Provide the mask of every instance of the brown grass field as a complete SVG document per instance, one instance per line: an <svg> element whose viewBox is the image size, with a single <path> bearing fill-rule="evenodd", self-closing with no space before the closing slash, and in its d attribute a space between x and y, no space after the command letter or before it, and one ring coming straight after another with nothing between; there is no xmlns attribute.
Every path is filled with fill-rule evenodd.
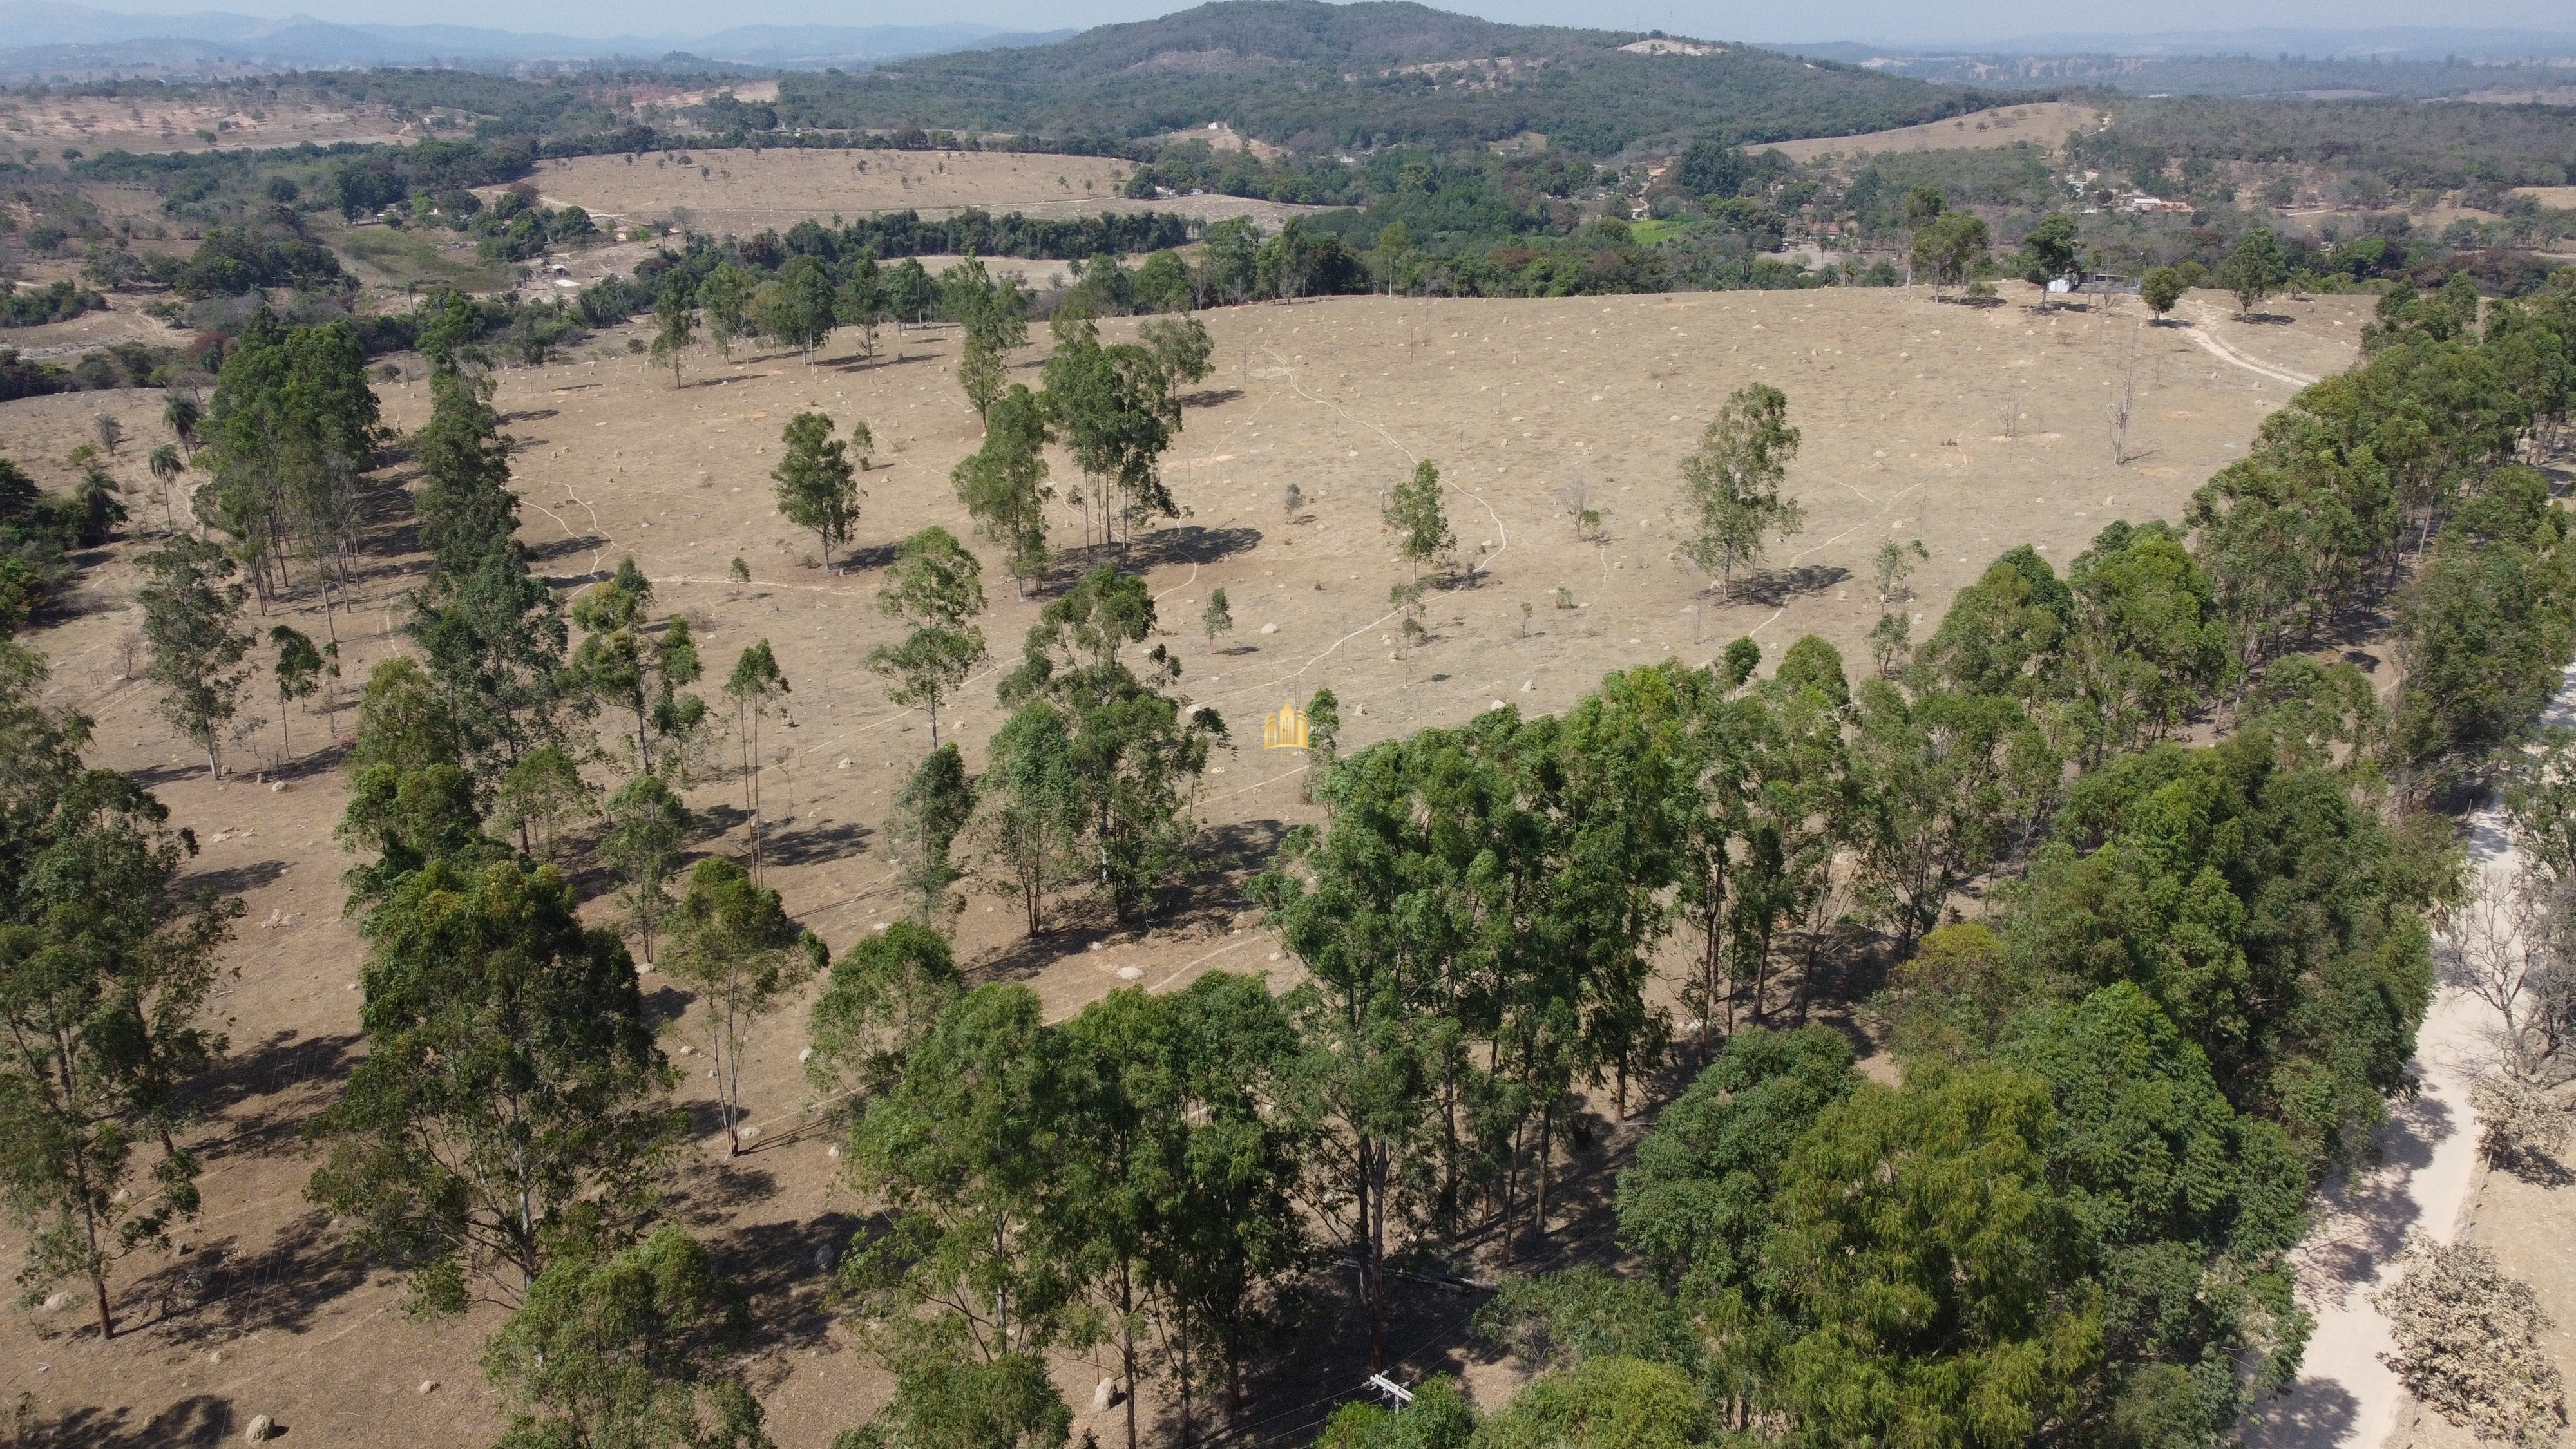
<svg viewBox="0 0 2576 1449"><path fill-rule="evenodd" d="M307 103L282 103L262 108L260 117L222 103L154 104L76 96L0 97L0 146L72 147L94 155L117 148L140 153L212 149L256 149L346 141L402 144L421 139L419 129L394 119L380 107L326 109ZM217 134L212 143L196 134L200 129Z"/></svg>
<svg viewBox="0 0 2576 1449"><path fill-rule="evenodd" d="M1129 201L1119 193L1132 171L1131 163L1101 158L1003 153L864 150L709 150L542 160L531 179L548 205L577 204L599 217L629 222L676 223L713 234L747 235L809 219L821 222L906 210L939 217L968 208L1056 217L1165 210L1207 219L1249 215L1275 227L1280 218L1314 208L1218 195Z"/></svg>
<svg viewBox="0 0 2576 1449"><path fill-rule="evenodd" d="M1853 157L1886 152L1997 148L2026 142L2055 151L2075 129L2104 124L2108 117L2096 107L2076 103L2046 102L1997 108L1952 119L1872 133L1781 142L1753 149L1778 150L1803 163L1831 154Z"/></svg>
<svg viewBox="0 0 2576 1449"><path fill-rule="evenodd" d="M1907 605L1927 628L2000 551L2028 541L2062 566L2110 519L2171 518L2305 377L2345 365L2371 298L2279 302L2256 324L2195 308L2189 326L2146 328L2142 310L2038 312L2020 287L1983 311L1875 289L1505 301L1349 298L1208 312L1219 368L1192 400L1167 472L1187 515L1136 541L1189 697L1222 710L1238 744L1204 779L1201 866L1150 930L1120 930L1076 901L1047 938L1024 940L1009 901L972 896L958 946L978 977L1026 980L1060 1017L1130 980L1162 991L1210 969L1290 974L1239 885L1296 822L1301 756L1260 751L1260 714L1327 684L1342 697L1350 746L1504 707L1562 710L1613 668L1675 656L1696 664L1747 633L1770 655L1814 631L1866 669L1870 559L1882 538L1922 538L1932 552ZM74 606L30 636L54 664L51 698L97 719L96 761L141 773L205 846L191 876L246 900L224 1013L233 1043L200 1127L206 1209L176 1260L139 1256L118 1274L124 1334L102 1344L79 1306L0 1317L0 1390L29 1393L55 1444L212 1444L266 1412L303 1444L406 1446L489 1443L501 1411L474 1364L495 1312L440 1326L405 1319L398 1284L339 1255L328 1223L305 1203L297 1132L357 1052L359 940L341 912L344 857L330 836L346 799L319 712L293 712L294 757L282 759L276 698L220 785L158 716L140 671L132 540L89 567ZM526 539L543 571L571 590L631 555L699 629L711 677L766 637L793 684L788 763L768 771L774 879L794 913L838 950L897 913L882 841L890 800L928 732L859 661L893 631L874 601L892 541L932 522L968 534L947 476L979 431L953 380L954 338L916 331L863 362L844 331L811 367L793 356L695 354L679 389L607 333L582 357L500 374ZM824 1311L816 1252L847 1237L858 1209L820 1132L803 1133L802 1003L768 1019L745 1085L759 1147L723 1166L703 1075L686 1088L705 1154L674 1182L678 1219L706 1237L755 1294L759 1382L781 1446L817 1449L880 1402L884 1380ZM1676 558L1676 465L1727 393L1754 380L1784 388L1805 441L1790 477L1809 517L1728 600ZM869 422L877 440L855 568L827 575L769 499L781 425L801 408ZM1479 559L1478 581L1433 594L1430 643L1398 654L1387 592L1407 577L1378 524L1378 492L1425 458L1441 465L1458 541ZM61 395L0 405L0 448L57 489L98 411L118 415L136 536L162 525L140 463L159 435L157 394ZM337 629L354 681L399 645L400 600L422 560L380 550ZM1463 1367L1490 1395L1509 1379L1462 1335L1459 1304L1430 1293L1397 1333L1407 1372ZM1613 1129L1585 1162L1557 1228L1564 1252L1606 1252L1603 1167L1630 1137ZM705 825L694 851L740 851L739 782L711 769L690 796ZM1038 611L994 568L986 629L1001 667ZM943 726L976 764L1000 717L986 675ZM1261 1391L1280 1410L1326 1391L1347 1362L1301 1363ZM1112 1414L1089 1415L1093 1365L1067 1355L1058 1376L1083 1423L1112 1436ZM2113 461L2107 410L2135 373L2129 463ZM1228 591L1237 628L1210 647L1195 622L1210 589ZM426 388L388 385L386 421L408 429L426 417ZM672 1047L697 1039L701 1016L665 987ZM1577 493L1607 516L1603 537L1578 541L1568 510ZM319 638L326 621L309 600L286 615ZM1016 361L1032 385L1042 345Z"/></svg>

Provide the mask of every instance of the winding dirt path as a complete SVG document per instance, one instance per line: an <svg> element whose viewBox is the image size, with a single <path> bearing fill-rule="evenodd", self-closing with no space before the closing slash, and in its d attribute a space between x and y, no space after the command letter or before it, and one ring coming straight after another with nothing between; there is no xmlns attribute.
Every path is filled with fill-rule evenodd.
<svg viewBox="0 0 2576 1449"><path fill-rule="evenodd" d="M2419 1031L2416 1066L2423 1089L2415 1099L2396 1104L2379 1140L2380 1164L2329 1185L2319 1196L2309 1237L2294 1254L2301 1302L2317 1317L2300 1378L2287 1396L2265 1403L2243 1428L2249 1449L2379 1449L2397 1426L2406 1395L2382 1357L2395 1349L2387 1321L2369 1301L2369 1292L2393 1276L2392 1263L2410 1231L2447 1243L2463 1229L2476 1180L2477 1121L2468 1094L2499 1020L2491 1009L2456 986L2444 983ZM2491 887L2510 881L2522 863L2507 834L2501 807L2491 805L2470 818L2470 865ZM2553 726L2576 724L2576 665L2570 665L2543 722Z"/></svg>

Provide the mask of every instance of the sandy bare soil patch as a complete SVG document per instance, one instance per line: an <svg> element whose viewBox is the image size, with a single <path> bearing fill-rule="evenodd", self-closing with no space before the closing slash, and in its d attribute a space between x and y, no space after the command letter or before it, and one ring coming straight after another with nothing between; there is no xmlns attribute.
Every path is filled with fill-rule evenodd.
<svg viewBox="0 0 2576 1449"><path fill-rule="evenodd" d="M24 356L58 360L78 353L124 341L136 341L157 346L184 346L188 335L139 310L142 303L153 298L128 294L107 294L108 309L94 310L67 321L32 326L0 329L0 346L16 347ZM14 445L14 438L0 440L0 453Z"/></svg>
<svg viewBox="0 0 2576 1449"><path fill-rule="evenodd" d="M1158 210L1207 217L1247 215L1271 222L1305 208L1217 195L1132 202L1120 194L1133 167L1109 159L982 152L769 149L765 150L704 150L558 159L542 162L533 179L547 205L577 204L599 217L638 222L675 222L706 233L747 235L809 219L822 222L906 209L940 217L968 208L1059 217Z"/></svg>
<svg viewBox="0 0 2576 1449"><path fill-rule="evenodd" d="M1798 161L1807 162L1827 154L1854 156L1883 152L1997 148L2027 142L2053 150L2078 127L2101 124L2108 119L2098 108L2074 103L2052 102L1994 109L1952 119L1867 134L1788 141L1752 148L1759 150L1779 150Z"/></svg>
<svg viewBox="0 0 2576 1449"><path fill-rule="evenodd" d="M1204 869L1149 931L1121 930L1076 905L1049 938L1022 940L1012 904L976 895L960 923L959 950L981 975L1027 980L1060 1016L1132 979L1159 991L1211 969L1291 972L1237 884L1298 821L1301 756L1260 751L1259 715L1327 684L1339 693L1352 746L1491 709L1561 710L1613 668L1675 655L1696 664L1749 632L1772 658L1803 632L1822 633L1865 669L1869 560L1881 539L1922 537L1933 554L1907 607L1929 623L2001 550L2029 541L2062 566L2111 518L2169 517L2293 389L2200 350L2183 327L2144 329L2141 311L2033 313L2017 288L2009 304L1980 310L1877 289L1514 301L1348 298L1205 313L1220 366L1191 404L1167 471L1187 515L1137 542L1190 697L1221 709L1237 740L1203 782ZM138 683L131 542L89 572L79 609L32 636L55 663L54 698L95 715L99 761L142 773L205 845L195 875L246 899L227 1012L235 1052L203 1128L206 1215L180 1264L147 1259L120 1278L130 1333L102 1345L75 1310L0 1315L0 1362L79 1443L212 1443L266 1412L318 1445L487 1444L500 1423L473 1363L494 1316L439 1327L406 1321L395 1283L347 1264L305 1202L295 1134L357 1051L359 939L341 913L340 778L309 752L327 723L299 706L291 722L299 758L260 778L280 752L275 698L235 781L214 785ZM692 357L679 390L609 333L582 357L500 374L526 539L541 570L569 587L635 556L666 607L690 615L713 677L766 637L793 685L789 764L768 772L774 881L798 916L840 950L896 913L882 831L900 779L927 747L927 726L859 662L894 632L874 600L892 540L932 522L968 533L947 472L977 441L946 334L886 335L879 358L858 360L844 331L811 367L792 356ZM759 1380L781 1445L817 1449L880 1402L883 1380L820 1311L818 1252L846 1238L856 1209L820 1134L794 1135L805 1108L802 1005L767 1020L744 1084L762 1146L733 1167L691 1166L680 1216L753 1286L762 1334ZM1677 463L1728 391L1756 380L1783 387L1806 443L1790 476L1809 523L1728 601L1678 560L1671 519ZM869 422L878 443L852 572L800 567L813 546L774 513L768 477L786 418L806 407ZM1431 595L1429 643L1398 656L1387 589L1408 577L1378 525L1378 492L1427 457L1443 467L1456 537L1482 561L1478 582ZM141 526L159 522L140 463L157 433L157 393L43 397L0 406L0 446L57 489L96 412L115 411L130 437L116 462ZM2245 354L2314 370L2348 359L2369 298L2271 304L2286 323L2218 324ZM357 606L335 620L353 682L391 650L416 558L372 557ZM703 850L740 850L739 783L712 775L691 792ZM1004 663L1039 610L993 567L986 632ZM987 673L944 726L977 766L1000 716ZM2136 353L2135 462L2113 463L2106 406ZM1116 1414L1088 1414L1093 1367L1068 1358L1058 1378L1106 1443ZM1412 1370L1460 1361L1445 1299ZM1237 628L1210 646L1195 622L1211 588L1227 589ZM390 386L386 421L411 428L426 417L426 387ZM1601 540L1575 539L1572 489L1607 517ZM674 1048L701 1024L671 992ZM711 1146L707 1082L683 1089ZM202 1302L180 1296L183 1269L212 1275ZM319 638L325 621L309 602L285 615ZM1014 361L1033 386L1040 347Z"/></svg>
<svg viewBox="0 0 2576 1449"><path fill-rule="evenodd" d="M0 98L0 144L76 148L93 155L117 148L137 152L214 149L252 149L347 141L404 143L421 138L417 128L394 119L380 107L328 109L301 102L262 107L260 116L222 104L154 104L88 97L49 96ZM215 133L212 142L197 132Z"/></svg>

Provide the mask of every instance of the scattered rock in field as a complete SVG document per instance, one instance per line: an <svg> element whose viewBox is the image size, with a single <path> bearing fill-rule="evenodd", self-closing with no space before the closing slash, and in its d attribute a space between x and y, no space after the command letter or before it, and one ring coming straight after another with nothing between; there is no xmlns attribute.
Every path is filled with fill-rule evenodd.
<svg viewBox="0 0 2576 1449"><path fill-rule="evenodd" d="M1144 973L1141 968L1132 965L1119 968L1115 973L1119 980L1131 982L1141 980Z"/></svg>
<svg viewBox="0 0 2576 1449"><path fill-rule="evenodd" d="M1505 708L1505 702L1499 699L1493 699L1489 705L1489 710L1497 710Z"/></svg>
<svg viewBox="0 0 2576 1449"><path fill-rule="evenodd" d="M1520 692L1532 692L1534 689L1534 681L1525 680Z"/></svg>
<svg viewBox="0 0 2576 1449"><path fill-rule="evenodd" d="M813 1054L813 1048L809 1046L800 1050L799 1057L800 1064L810 1060Z"/></svg>
<svg viewBox="0 0 2576 1449"><path fill-rule="evenodd" d="M757 1139L762 1129L750 1124L736 1127L734 1135L737 1145L747 1146Z"/></svg>
<svg viewBox="0 0 2576 1449"><path fill-rule="evenodd" d="M251 1418L245 1432L245 1439L249 1442L256 1443L265 1442L276 1436L277 1427L271 1416L263 1414Z"/></svg>
<svg viewBox="0 0 2576 1449"><path fill-rule="evenodd" d="M837 1160L841 1154L841 1148L836 1144L827 1148L827 1158Z"/></svg>
<svg viewBox="0 0 2576 1449"><path fill-rule="evenodd" d="M1268 635L1275 634L1278 629L1278 625L1274 622L1265 624L1260 631L1263 635Z"/></svg>
<svg viewBox="0 0 2576 1449"><path fill-rule="evenodd" d="M677 1054L681 1056L689 1056L694 1054L694 1049L691 1045L685 1044L681 1044L676 1049Z"/></svg>
<svg viewBox="0 0 2576 1449"><path fill-rule="evenodd" d="M209 1364L220 1365L222 1361L221 1350L209 1350L207 1357Z"/></svg>
<svg viewBox="0 0 2576 1449"><path fill-rule="evenodd" d="M1117 1391L1116 1380L1109 1378L1102 1378L1096 1385L1092 1402L1094 1411L1101 1411L1112 1407L1117 1400Z"/></svg>
<svg viewBox="0 0 2576 1449"><path fill-rule="evenodd" d="M439 1383L435 1380L423 1380L418 1386L416 1392L421 1395L427 1395L436 1391L439 1387Z"/></svg>
<svg viewBox="0 0 2576 1449"><path fill-rule="evenodd" d="M74 1295L69 1290L61 1290L47 1296L42 1303L43 1312L59 1312L69 1307L76 1301Z"/></svg>

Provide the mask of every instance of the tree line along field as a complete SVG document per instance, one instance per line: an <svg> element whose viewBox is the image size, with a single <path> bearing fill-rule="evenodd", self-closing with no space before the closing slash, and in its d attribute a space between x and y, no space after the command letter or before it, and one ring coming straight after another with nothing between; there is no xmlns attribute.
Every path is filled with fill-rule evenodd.
<svg viewBox="0 0 2576 1449"><path fill-rule="evenodd" d="M2290 386L2215 357L2141 314L1937 306L1918 294L1836 291L1513 302L1355 298L1206 312L1215 370L1193 393L1165 469L1186 516L1137 535L1129 563L1148 581L1184 697L1222 712L1236 747L1218 751L1197 795L1202 863L1149 931L1074 906L1032 943L1007 897L970 895L956 947L970 971L1029 982L1055 1019L1130 982L1167 992L1212 969L1297 976L1241 891L1288 826L1321 818L1299 795L1302 756L1261 752L1260 715L1326 686L1342 699L1344 751L1509 704L1529 716L1564 708L1616 667L1675 656L1694 665L1748 634L1769 654L1816 632L1865 671L1879 543L1920 537L1930 555L1910 584L1918 638L1998 552L2026 542L2063 564L2113 518L2178 518L2191 489L2234 457ZM216 786L133 677L132 543L88 577L89 609L32 637L54 664L56 697L97 717L97 761L142 773L203 844L191 876L243 896L238 982L221 1001L235 1048L208 1132L207 1211L175 1265L150 1263L121 1290L133 1330L107 1345L68 1333L78 1312L10 1318L11 1359L46 1366L34 1389L44 1415L76 1414L99 1443L166 1442L259 1412L334 1443L483 1442L498 1430L499 1404L473 1365L495 1311L431 1328L401 1318L399 1285L341 1259L305 1188L295 1135L359 1053L354 982L366 949L342 911L344 777L311 757L330 720L252 692L265 725ZM717 664L766 639L792 686L767 770L769 882L837 954L901 914L888 816L928 731L860 661L901 634L875 602L891 542L934 522L971 537L948 476L980 431L953 377L957 340L948 331L886 337L875 360L853 357L847 332L817 356L686 354L680 376L619 350L497 375L524 540L538 573L575 592L632 558ZM814 1254L856 1225L827 1131L721 1161L701 1056L678 1056L700 1159L680 1177L680 1216L754 1287L760 1389L779 1443L820 1443L884 1395L887 1381L822 1310ZM1781 387L1805 442L1787 480L1808 518L1722 601L1677 556L1677 465L1720 400L1753 381ZM875 444L847 572L803 566L815 543L776 514L769 480L785 419L807 408L869 425ZM1478 558L1477 585L1431 593L1418 642L1397 628L1387 590L1413 577L1379 522L1381 491L1436 460L1461 550ZM2368 310L2350 298L2274 303L2288 324L2203 323L2255 358L2314 374L2346 362ZM104 402L137 441L155 435L150 396L60 395L7 406L9 446L52 489ZM761 1023L740 1090L751 1125L772 1137L804 1120L802 1001ZM372 554L337 621L346 687L389 654L418 556ZM717 772L687 792L703 823L692 852L743 852L737 781ZM986 632L1003 667L1036 614L988 554ZM975 763L1001 719L988 668L941 718ZM159 1318L152 1298L217 1261L225 1294ZM385 422L408 431L427 419L425 387L384 385ZM2113 462L2108 399L2135 372L2129 463ZM1211 643L1196 622L1213 589L1227 591L1235 627ZM1055 1377L1082 1414L1095 1371L1065 1358ZM308 600L262 620L329 632ZM1033 382L1043 343L1014 356L1010 377ZM702 1008L672 1026L671 1044L697 1040ZM1079 519L1058 507L1056 543L1079 542ZM278 763L280 714L291 724L297 759ZM160 510L134 495L135 528L150 530ZM1082 1420L1108 1438L1115 1413Z"/></svg>

